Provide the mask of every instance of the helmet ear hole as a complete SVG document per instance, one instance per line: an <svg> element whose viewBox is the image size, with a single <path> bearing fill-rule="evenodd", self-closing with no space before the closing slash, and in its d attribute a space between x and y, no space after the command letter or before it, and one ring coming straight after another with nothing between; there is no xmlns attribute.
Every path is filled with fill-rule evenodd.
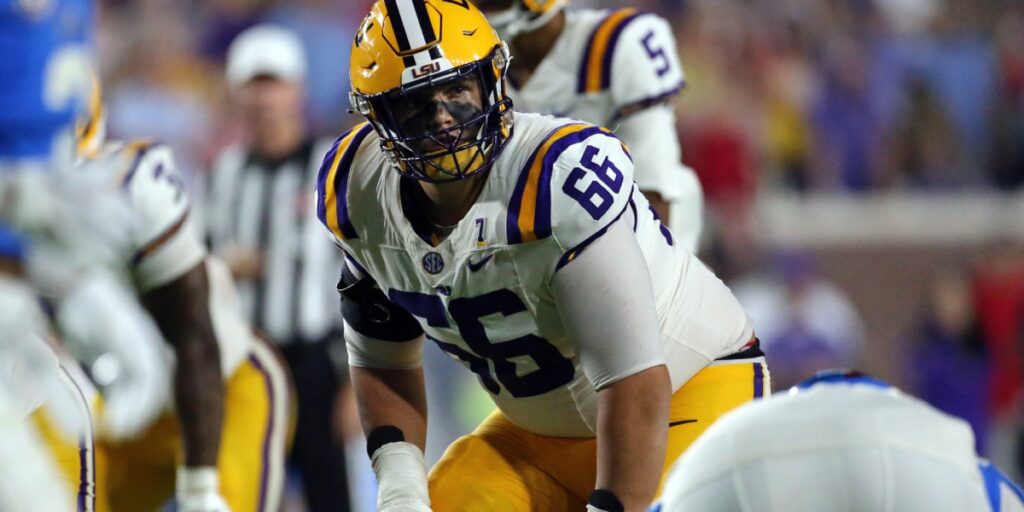
<svg viewBox="0 0 1024 512"><path fill-rule="evenodd" d="M353 110L361 115L369 117L372 113L372 107L369 101L363 96L352 90L349 94L349 100Z"/></svg>

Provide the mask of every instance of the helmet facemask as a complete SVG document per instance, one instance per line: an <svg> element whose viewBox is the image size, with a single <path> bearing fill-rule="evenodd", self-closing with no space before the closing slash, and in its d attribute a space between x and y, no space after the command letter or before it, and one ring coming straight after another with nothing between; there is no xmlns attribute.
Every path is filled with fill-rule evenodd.
<svg viewBox="0 0 1024 512"><path fill-rule="evenodd" d="M497 157L510 133L512 101L504 95L504 77L509 58L507 48L502 44L484 59L434 74L373 96L353 93L351 98L355 109L367 117L380 135L382 148L394 167L404 176L430 182L443 183L462 179L488 168ZM438 109L444 109L453 120L449 126L435 127ZM477 93L479 98L468 99Z"/></svg>

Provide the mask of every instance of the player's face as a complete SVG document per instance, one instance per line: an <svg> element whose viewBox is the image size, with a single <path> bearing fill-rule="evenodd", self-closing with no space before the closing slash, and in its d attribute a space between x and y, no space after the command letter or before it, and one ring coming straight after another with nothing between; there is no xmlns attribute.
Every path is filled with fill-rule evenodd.
<svg viewBox="0 0 1024 512"><path fill-rule="evenodd" d="M473 139L481 127L479 122L466 125L460 130L453 130L454 127L480 117L482 113L482 100L480 84L475 76L466 76L454 81L431 88L406 94L400 98L396 99L392 105L400 131L407 136L414 137L430 134L434 136L421 139L416 150L424 154L429 154L446 149L445 145Z"/></svg>
<svg viewBox="0 0 1024 512"><path fill-rule="evenodd" d="M474 3L485 15L501 11L506 10L512 7L514 0L479 0L474 2Z"/></svg>

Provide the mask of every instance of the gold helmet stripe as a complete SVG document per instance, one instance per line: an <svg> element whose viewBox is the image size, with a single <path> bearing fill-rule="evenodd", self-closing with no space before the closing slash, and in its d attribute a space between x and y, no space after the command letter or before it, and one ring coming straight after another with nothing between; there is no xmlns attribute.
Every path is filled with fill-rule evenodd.
<svg viewBox="0 0 1024 512"><path fill-rule="evenodd" d="M617 41L625 27L632 21L643 13L633 8L626 8L613 12L599 23L589 39L579 73L577 89L577 93L594 93L607 89L610 85L611 66Z"/></svg>

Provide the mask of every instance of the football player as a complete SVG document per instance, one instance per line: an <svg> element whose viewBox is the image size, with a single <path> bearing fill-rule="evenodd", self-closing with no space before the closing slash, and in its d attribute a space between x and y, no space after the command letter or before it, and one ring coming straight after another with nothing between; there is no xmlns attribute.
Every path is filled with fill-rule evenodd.
<svg viewBox="0 0 1024 512"><path fill-rule="evenodd" d="M136 303L79 300L101 287L108 272L102 265L115 265L127 242L132 223L123 196L100 179L69 172L73 155L72 121L88 90L89 43L92 3L79 0L58 0L50 2L0 1L0 53L5 56L0 75L3 91L0 95L0 221L18 228L7 232L0 264L0 387L9 400L12 413L4 419L31 417L31 426L63 474L68 486L46 480L24 488L26 500L53 504L49 497L34 496L30 490L48 486L55 496L76 494L78 510L96 510L95 476L98 459L92 434L92 390L75 361L51 345L53 337L37 294L45 290L59 316L80 313L83 305L93 314L77 314L86 320L82 327L89 330L115 317L118 330L96 340L96 349L117 354L124 361L127 378L120 379L110 403L111 418L122 427L153 418L138 403L159 394L159 375L139 370L156 359L154 328L146 330L145 315ZM2 478L5 486L31 473L31 467L4 465ZM24 244L30 242L29 263L26 269Z"/></svg>
<svg viewBox="0 0 1024 512"><path fill-rule="evenodd" d="M326 157L318 177L317 213L347 257L340 286L352 380L378 484L379 510L511 511L540 510L641 511L653 500L666 465L722 413L769 391L768 376L750 321L729 290L662 225L632 179L633 162L625 146L608 130L581 122L513 111L504 86L510 55L481 12L466 0L379 0L359 28L351 49L352 104L369 121L340 136ZM427 338L474 373L499 408L470 435L457 439L427 477L422 452L427 422L420 354Z"/></svg>
<svg viewBox="0 0 1024 512"><path fill-rule="evenodd" d="M97 93L76 130L81 173L95 168L116 169L118 178L113 185L125 191L139 224L132 234L131 276L141 300L174 350L174 414L168 413L131 439L102 441L101 445L109 463L101 478L102 492L113 511L155 510L173 496L180 512L260 512L278 509L282 490L285 447L288 432L289 394L286 371L270 347L258 338L243 318L229 270L224 264L209 255L190 217L189 196L184 182L176 172L170 148L146 141L112 142L103 141L103 109Z"/></svg>
<svg viewBox="0 0 1024 512"><path fill-rule="evenodd" d="M823 510L846 512L1024 511L1024 492L989 463L975 455L975 442L970 425L894 388L879 380L855 373L827 370L791 389L788 395L747 404L724 416L698 439L673 467L665 487L662 504L651 511L672 512L814 512Z"/></svg>
<svg viewBox="0 0 1024 512"><path fill-rule="evenodd" d="M671 27L662 17L630 8L609 10L565 10L569 0L476 0L475 4L484 12L502 39L508 42L513 56L508 72L509 94L515 102L517 110L563 116L610 128L629 148L635 163L634 180L662 218L668 221L678 242L695 253L702 225L703 201L702 189L693 170L681 163L674 111L670 102L686 85Z"/></svg>

